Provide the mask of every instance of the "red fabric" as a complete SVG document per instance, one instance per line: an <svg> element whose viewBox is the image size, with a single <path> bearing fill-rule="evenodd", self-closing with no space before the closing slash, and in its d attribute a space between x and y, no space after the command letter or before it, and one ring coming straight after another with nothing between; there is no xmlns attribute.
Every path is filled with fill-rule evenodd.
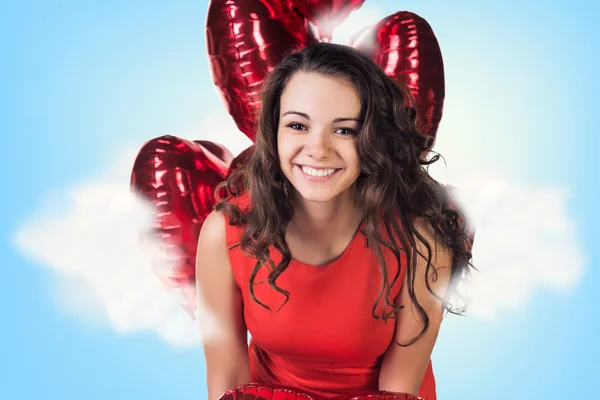
<svg viewBox="0 0 600 400"><path fill-rule="evenodd" d="M249 293L249 278L257 260L242 254L239 242L244 227L227 225L226 233L230 259L236 283L243 295L245 321L252 338L249 345L249 356L252 381L267 384L284 385L297 388L326 398L366 391L378 390L378 377L383 355L393 339L396 320L390 319L386 322L372 317L372 308L380 291L382 280L376 255L369 248L360 226L352 240L339 258L324 266L313 266L293 260L277 280L277 286L290 292L289 301L277 312L285 300L284 295L273 290L266 281L269 270L264 265L256 274L254 291L258 300L270 307L270 311L254 301ZM430 362L418 395L426 400L436 400L435 381ZM398 269L392 253L382 247L388 269L389 283ZM389 299L392 303L400 291L407 260L403 257L401 275L392 287ZM236 203L243 209L251 206L247 194L241 194ZM276 266L281 259L281 254L271 246L270 253ZM376 309L379 316L383 305L383 296ZM390 308L386 306L384 311L389 312Z"/></svg>

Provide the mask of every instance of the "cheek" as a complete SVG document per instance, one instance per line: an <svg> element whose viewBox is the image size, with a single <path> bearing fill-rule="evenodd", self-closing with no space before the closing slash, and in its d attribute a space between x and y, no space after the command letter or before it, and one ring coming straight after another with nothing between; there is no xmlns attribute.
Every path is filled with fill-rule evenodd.
<svg viewBox="0 0 600 400"><path fill-rule="evenodd" d="M360 171L360 159L358 153L357 147L354 144L353 146L346 149L344 158L345 158L348 168L357 173Z"/></svg>
<svg viewBox="0 0 600 400"><path fill-rule="evenodd" d="M295 144L292 138L288 138L284 135L278 136L278 152L280 159L281 164L288 164L297 152L298 148L297 142Z"/></svg>

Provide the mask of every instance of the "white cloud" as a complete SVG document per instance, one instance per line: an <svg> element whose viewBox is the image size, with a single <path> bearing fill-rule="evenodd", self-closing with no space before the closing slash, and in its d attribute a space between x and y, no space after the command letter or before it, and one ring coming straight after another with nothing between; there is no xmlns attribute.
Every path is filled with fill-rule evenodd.
<svg viewBox="0 0 600 400"><path fill-rule="evenodd" d="M65 191L52 196L52 200L22 223L14 236L14 243L22 253L55 272L57 277L51 287L54 301L61 311L83 323L95 327L107 324L116 331L124 333L145 330L154 331L167 342L176 346L199 345L200 334L215 335L215 322L205 311L200 311L198 324L178 305L176 296L168 292L151 269L152 261L161 256L157 246L150 241L142 243L139 236L150 224L152 214L147 204L132 194L129 189L129 174L138 149L133 148L124 152L106 173L95 179L80 183Z"/></svg>
<svg viewBox="0 0 600 400"><path fill-rule="evenodd" d="M480 272L474 272L473 280L467 288L473 302L467 314L488 319L496 319L504 312L524 307L536 291L543 289L566 291L572 289L580 280L584 272L585 260L583 250L578 241L577 231L573 220L568 216L567 203L569 192L566 188L557 186L535 187L526 187L513 184L503 177L488 173L466 175L452 183L460 186L455 198L466 210L469 219L477 228L473 253L473 263Z"/></svg>

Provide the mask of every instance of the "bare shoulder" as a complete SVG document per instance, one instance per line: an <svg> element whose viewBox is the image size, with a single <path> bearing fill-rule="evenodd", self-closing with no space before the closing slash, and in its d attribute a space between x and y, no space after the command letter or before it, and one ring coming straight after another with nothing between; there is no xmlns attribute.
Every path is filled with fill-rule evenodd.
<svg viewBox="0 0 600 400"><path fill-rule="evenodd" d="M207 217L204 222L201 229L200 236L200 240L207 241L212 243L216 243L221 242L225 245L226 229L227 217L224 212L215 210L213 210Z"/></svg>
<svg viewBox="0 0 600 400"><path fill-rule="evenodd" d="M429 221L424 217L415 217L415 230L429 241L434 240L436 235L433 227Z"/></svg>
<svg viewBox="0 0 600 400"><path fill-rule="evenodd" d="M446 256L452 251L441 238L437 235L435 230L431 224L426 218L422 217L416 217L415 220L415 228L416 232L426 240L431 247L432 251L436 253L440 252L442 257ZM417 246L417 250L421 251L423 250L427 251L426 247L422 241L417 237L415 235L415 239Z"/></svg>
<svg viewBox="0 0 600 400"><path fill-rule="evenodd" d="M415 219L415 229L425 240L429 246L429 248L415 235L416 248L417 252L415 263L418 275L425 276L425 272L428 271L427 278L431 285L438 289L438 293L443 293L447 288L452 269L453 253L451 249L436 233L430 222L425 217L419 217Z"/></svg>

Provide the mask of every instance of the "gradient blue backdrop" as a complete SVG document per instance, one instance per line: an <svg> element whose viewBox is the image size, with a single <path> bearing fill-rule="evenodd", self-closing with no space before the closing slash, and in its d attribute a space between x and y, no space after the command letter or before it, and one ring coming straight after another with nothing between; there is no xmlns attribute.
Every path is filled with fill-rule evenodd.
<svg viewBox="0 0 600 400"><path fill-rule="evenodd" d="M1 61L0 65L1 177L0 215L1 231L0 306L3 314L0 335L0 399L205 399L205 369L202 350L174 350L151 333L120 335L108 329L89 329L57 312L49 298L48 283L55 278L49 271L23 259L9 243L16 227L48 194L103 168L123 143L141 142L199 120L208 99L215 96L206 60L204 30L207 1L128 1L15 1L3 2L0 14ZM504 144L531 157L529 167L523 170L523 182L568 184L573 190L568 209L580 228L580 236L588 258L588 269L581 283L570 293L538 291L525 308L506 315L500 325L487 324L476 319L449 317L450 329L463 329L478 340L452 341L440 337L435 359L440 399L493 399L600 398L597 379L600 352L598 310L600 283L597 268L599 256L597 150L600 144L595 117L599 108L599 1L398 1L366 0L392 12L404 8L424 16L437 32L449 68L467 68L493 58L502 62L488 66L489 81L510 80L513 72L526 70L526 98L502 94L513 103L497 109L497 119L537 127L536 136ZM480 92L481 102L500 94L487 91L485 82L473 82L470 94ZM536 109L535 120L527 118Z"/></svg>

